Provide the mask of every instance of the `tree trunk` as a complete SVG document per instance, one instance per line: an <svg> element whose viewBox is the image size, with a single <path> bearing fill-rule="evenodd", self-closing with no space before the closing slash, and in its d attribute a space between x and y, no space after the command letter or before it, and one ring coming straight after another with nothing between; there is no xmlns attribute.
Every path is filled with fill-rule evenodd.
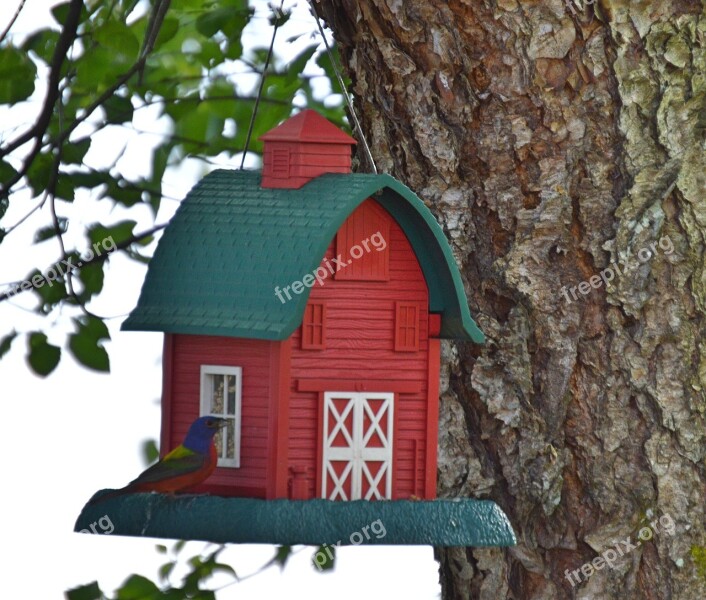
<svg viewBox="0 0 706 600"><path fill-rule="evenodd" d="M694 0L654 1L602 0L600 5L567 4L572 0L323 0L318 8L333 30L353 84L356 106L379 169L398 177L422 197L447 232L464 275L472 314L488 338L484 346L446 344L443 355L438 496L488 497L498 502L513 523L520 544L512 549L438 549L443 598L524 599L657 599L702 600L706 595L706 343L704 339L706 202L706 5Z"/></svg>

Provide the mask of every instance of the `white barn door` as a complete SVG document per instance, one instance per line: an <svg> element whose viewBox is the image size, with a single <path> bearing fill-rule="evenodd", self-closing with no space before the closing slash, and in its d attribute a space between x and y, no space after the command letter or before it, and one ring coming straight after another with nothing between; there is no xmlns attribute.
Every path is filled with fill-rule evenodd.
<svg viewBox="0 0 706 600"><path fill-rule="evenodd" d="M324 392L323 435L322 497L332 500L390 499L392 480L393 393Z"/></svg>

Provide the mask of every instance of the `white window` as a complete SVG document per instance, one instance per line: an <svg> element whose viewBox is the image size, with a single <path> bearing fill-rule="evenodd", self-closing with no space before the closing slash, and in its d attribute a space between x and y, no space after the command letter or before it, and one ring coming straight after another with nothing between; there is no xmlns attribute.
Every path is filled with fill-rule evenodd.
<svg viewBox="0 0 706 600"><path fill-rule="evenodd" d="M217 416L227 420L227 425L217 434L215 441L218 454L218 467L240 467L241 403L242 368L238 367L207 365L201 365L201 376L200 414Z"/></svg>

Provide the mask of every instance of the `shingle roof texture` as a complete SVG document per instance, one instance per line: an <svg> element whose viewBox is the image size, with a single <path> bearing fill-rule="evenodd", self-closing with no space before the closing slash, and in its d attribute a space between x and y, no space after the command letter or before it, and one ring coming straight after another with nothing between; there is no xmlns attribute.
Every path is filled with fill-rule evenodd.
<svg viewBox="0 0 706 600"><path fill-rule="evenodd" d="M443 232L426 206L407 188L389 175L350 174L327 174L316 178L297 190L260 188L260 171L215 170L205 177L190 191L166 229L150 264L137 306L123 324L122 329L279 340L286 339L301 322L310 289L282 304L275 294L275 288L290 285L318 267L332 239L347 217L367 198L372 196L396 219L409 239L422 268L429 290L431 311L442 313L441 337L470 340L481 343L485 340L470 315L459 272Z"/></svg>

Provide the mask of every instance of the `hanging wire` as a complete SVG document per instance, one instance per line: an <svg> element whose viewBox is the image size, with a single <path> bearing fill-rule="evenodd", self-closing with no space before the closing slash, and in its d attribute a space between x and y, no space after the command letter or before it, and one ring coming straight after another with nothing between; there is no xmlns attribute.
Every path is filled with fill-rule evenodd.
<svg viewBox="0 0 706 600"><path fill-rule="evenodd" d="M315 10L313 0L309 0L311 12L317 24L332 66L343 94L346 100L357 134L363 145L366 156L374 174L378 173L370 148L364 135L350 96L347 89L330 46L325 35L323 27L319 18Z"/></svg>
<svg viewBox="0 0 706 600"><path fill-rule="evenodd" d="M246 156L248 152L254 126L255 120L263 91L268 68L272 57L275 40L278 28L283 17L283 10L284 0L281 0L279 9L276 9L274 5L270 5L275 15L275 19L272 37L265 63L262 73L259 86L248 129L240 166L240 170L243 170Z"/></svg>

